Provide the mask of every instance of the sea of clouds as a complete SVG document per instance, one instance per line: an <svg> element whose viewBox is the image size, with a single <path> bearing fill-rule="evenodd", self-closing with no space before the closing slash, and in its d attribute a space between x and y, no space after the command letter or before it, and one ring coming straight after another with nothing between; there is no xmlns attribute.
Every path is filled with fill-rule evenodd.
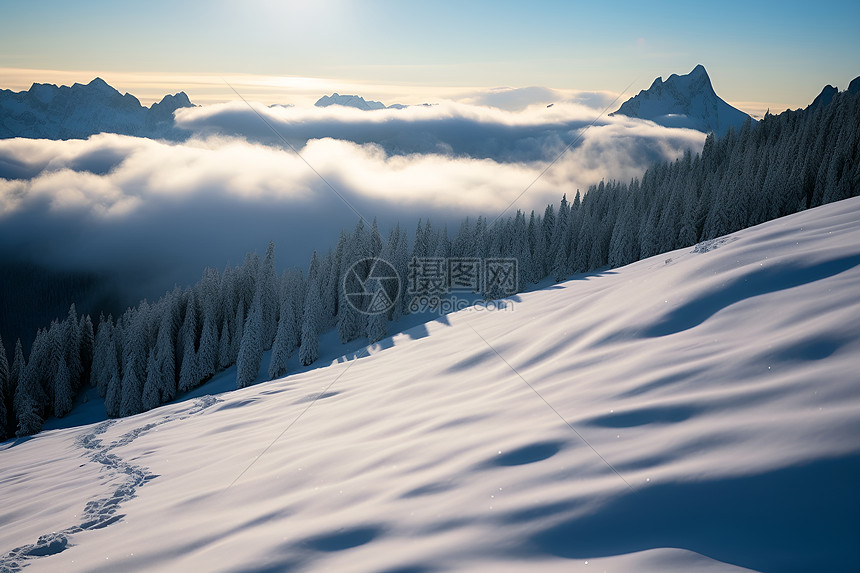
<svg viewBox="0 0 860 573"><path fill-rule="evenodd" d="M677 158L686 149L700 150L705 134L690 130L664 128L649 122L604 114L613 98L605 94L584 93L546 104L559 94L539 87L520 90L489 90L455 101L370 112L340 107L271 107L242 101L177 110L175 123L189 134L183 143L99 133L85 140L0 139L0 256L58 269L91 271L126 278L135 295L153 297L175 284L186 284L198 278L203 267L239 263L247 251L263 251L270 238L277 242L279 264L305 266L312 251L330 249L342 228L352 228L360 215L369 221L376 217L384 232L398 221L412 233L418 218L456 225L465 215L495 217L507 209L538 210L604 179L628 180L640 176L653 161Z"/></svg>

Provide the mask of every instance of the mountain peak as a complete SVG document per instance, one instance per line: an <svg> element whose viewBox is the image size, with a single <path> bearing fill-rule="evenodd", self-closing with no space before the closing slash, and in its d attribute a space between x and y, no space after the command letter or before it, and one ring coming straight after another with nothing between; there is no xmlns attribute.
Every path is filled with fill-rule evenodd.
<svg viewBox="0 0 860 573"><path fill-rule="evenodd" d="M820 93L806 109L815 109L821 106L826 106L831 102L838 92L837 88L829 84L824 87Z"/></svg>
<svg viewBox="0 0 860 573"><path fill-rule="evenodd" d="M809 110L814 110L820 107L824 107L830 104L836 97L840 93L838 88L831 85L827 84L815 99L804 109ZM860 92L860 77L857 77L850 82L847 89L845 91L848 93L856 93Z"/></svg>
<svg viewBox="0 0 860 573"><path fill-rule="evenodd" d="M336 92L329 96L322 96L315 104L316 107L328 107L333 105L356 108L366 111L387 108L384 104L378 101L366 100L362 97L357 95L341 95Z"/></svg>
<svg viewBox="0 0 860 573"><path fill-rule="evenodd" d="M705 132L714 132L721 136L731 127L739 128L749 116L743 112L733 107L717 96L714 90L709 76L703 65L698 64L686 75L671 74L664 82L661 77L656 78L648 90L644 90L624 103L614 114L649 120L667 127L681 127L690 128Z"/></svg>
<svg viewBox="0 0 860 573"><path fill-rule="evenodd" d="M173 113L177 108L193 106L184 92L166 96L149 108L144 107L136 97L128 93L122 94L100 77L96 77L86 84L78 83L68 86L33 83L28 91L16 92L0 90L0 115L4 120L3 131L0 138L21 137L48 139L62 139L85 138L96 133L107 132L146 137L182 138L183 134L174 126Z"/></svg>
<svg viewBox="0 0 860 573"><path fill-rule="evenodd" d="M88 83L86 87L100 92L107 93L115 93L119 94L120 92L113 87L100 77L96 77Z"/></svg>
<svg viewBox="0 0 860 573"><path fill-rule="evenodd" d="M322 96L315 104L316 107L326 107L334 105L359 109L366 111L384 109L403 109L409 106L398 104L392 104L387 106L379 101L370 100L366 100L362 97L357 95L342 95L335 92L330 96Z"/></svg>
<svg viewBox="0 0 860 573"><path fill-rule="evenodd" d="M150 112L159 120L163 121L172 119L174 112L178 109L188 107L194 107L184 90L172 95L166 95L158 102L153 103L150 108Z"/></svg>

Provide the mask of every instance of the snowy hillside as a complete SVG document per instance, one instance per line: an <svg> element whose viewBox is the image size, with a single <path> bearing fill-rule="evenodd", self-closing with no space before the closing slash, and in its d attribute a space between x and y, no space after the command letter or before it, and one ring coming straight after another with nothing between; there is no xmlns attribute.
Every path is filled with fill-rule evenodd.
<svg viewBox="0 0 860 573"><path fill-rule="evenodd" d="M705 68L698 64L689 74L680 76L673 74L664 82L661 77L656 78L650 88L641 92L624 103L613 115L617 114L637 118L650 120L667 127L684 127L706 132L714 131L717 135L724 135L730 127L739 128L749 116L743 112L733 107L717 96Z"/></svg>
<svg viewBox="0 0 860 573"><path fill-rule="evenodd" d="M399 572L464 571L857 571L860 565L856 542L860 535L860 386L857 373L860 328L860 198L831 204L614 270L584 276L515 298L511 312L462 311L383 340L362 356L214 397L200 397L128 418L50 432L0 445L0 570L55 571L294 571Z"/></svg>
<svg viewBox="0 0 860 573"><path fill-rule="evenodd" d="M145 137L178 138L181 132L173 125L173 113L176 109L193 106L184 92L166 96L148 108L142 106L137 98L127 93L123 95L100 78L96 78L86 85L77 83L71 86L58 86L51 84L33 84L29 91L15 92L0 89L0 138L19 137L53 139L82 139L98 133L106 132Z"/></svg>

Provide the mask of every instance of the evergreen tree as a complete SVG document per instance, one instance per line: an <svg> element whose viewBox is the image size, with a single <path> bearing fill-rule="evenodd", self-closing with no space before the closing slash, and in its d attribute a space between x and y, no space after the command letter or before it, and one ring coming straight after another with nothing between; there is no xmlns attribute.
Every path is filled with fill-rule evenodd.
<svg viewBox="0 0 860 573"><path fill-rule="evenodd" d="M349 246L345 275L342 283L341 298L338 308L337 332L341 342L345 343L354 340L365 333L367 316L359 312L346 298L347 291L354 293L361 288L360 282L365 280L368 274L370 262L367 258L371 252L368 234L365 229L363 221L359 220L353 233ZM309 284L316 284L313 278L309 276Z"/></svg>
<svg viewBox="0 0 860 573"><path fill-rule="evenodd" d="M368 316L366 333L370 343L375 343L387 336L388 320L388 308L383 312L377 312ZM396 246L389 241L378 255L382 261L389 261L394 259L392 249Z"/></svg>
<svg viewBox="0 0 860 573"><path fill-rule="evenodd" d="M424 235L425 249L425 256L434 258L439 239L439 234L432 226L430 219L428 218L425 223Z"/></svg>
<svg viewBox="0 0 860 573"><path fill-rule="evenodd" d="M271 348L277 329L277 314L279 310L279 300L277 284L277 272L275 266L275 247L274 242L270 241L267 248L265 256L260 267L260 275L258 281L260 304L261 343L264 350Z"/></svg>
<svg viewBox="0 0 860 573"><path fill-rule="evenodd" d="M237 309L236 316L234 320L235 328L236 329L232 337L232 349L231 354L234 358L238 356L240 349L242 339L244 335L244 324L246 319L245 312L245 306L244 301L240 299Z"/></svg>
<svg viewBox="0 0 860 573"><path fill-rule="evenodd" d="M94 332L92 320L88 314L81 317L79 325L81 335L80 350L80 354L82 369L80 380L83 385L89 383L91 376L92 365L94 354Z"/></svg>
<svg viewBox="0 0 860 573"><path fill-rule="evenodd" d="M58 356L55 374L53 380L54 384L53 407L54 415L60 418L70 412L73 406L73 394L71 376L70 370L66 364L65 356Z"/></svg>
<svg viewBox="0 0 860 573"><path fill-rule="evenodd" d="M546 207L544 213L539 256L541 267L541 276L547 276L552 273L553 267L555 260L550 258L551 255L552 241L555 231L555 213L554 206L551 204Z"/></svg>
<svg viewBox="0 0 860 573"><path fill-rule="evenodd" d="M301 364L306 366L311 364L318 358L319 352L319 343L318 339L320 326L321 303L315 283L310 283L304 309L301 336L301 345L299 351L299 359Z"/></svg>
<svg viewBox="0 0 860 573"><path fill-rule="evenodd" d="M539 215L536 215L533 209L530 214L527 230L529 252L532 262L531 275L528 280L533 283L537 283L543 276L543 262L540 257L540 240L542 221Z"/></svg>
<svg viewBox="0 0 860 573"><path fill-rule="evenodd" d="M373 344L381 340L387 336L388 321L386 313L381 312L370 315L367 322L367 336L370 343Z"/></svg>
<svg viewBox="0 0 860 573"><path fill-rule="evenodd" d="M184 354L188 346L188 341L191 340L191 347L196 353L198 338L197 315L197 297L192 289L188 294L185 309L185 316L177 336L177 344L176 348L177 364L182 364L185 358Z"/></svg>
<svg viewBox="0 0 860 573"><path fill-rule="evenodd" d="M124 370L121 387L120 408L120 416L124 417L136 414L142 411L142 400L143 384L142 384L136 368L132 367ZM130 358L132 364L136 363L137 357L133 354Z"/></svg>
<svg viewBox="0 0 860 573"><path fill-rule="evenodd" d="M263 351L261 309L261 302L258 296L254 302L246 320L243 336L237 360L237 388L243 388L252 385L257 377L262 359Z"/></svg>
<svg viewBox="0 0 860 573"><path fill-rule="evenodd" d="M376 218L374 218L372 223L369 240L370 249L366 256L373 257L377 257L381 254L383 246L382 237L379 230Z"/></svg>
<svg viewBox="0 0 860 573"><path fill-rule="evenodd" d="M118 358L117 345L113 335L113 329L109 327L107 337L108 346L106 348L106 352L103 367L103 376L104 386L99 388L99 394L106 396L109 384L114 375L121 377L121 371ZM119 338L119 334L117 331L117 338Z"/></svg>
<svg viewBox="0 0 860 573"><path fill-rule="evenodd" d="M11 400L13 393L10 387L11 379L6 350L1 337L0 338L0 441L5 440L8 435L6 429L9 422L8 415L12 408Z"/></svg>
<svg viewBox="0 0 860 573"><path fill-rule="evenodd" d="M135 398L138 408L134 413L141 411L139 406L140 394L145 376L147 351L150 346L149 341L149 321L151 308L145 300L135 309L130 309L124 316L122 359L122 370L123 392L125 394L126 379L133 382L139 382L140 390ZM129 371L134 371L134 376L129 378Z"/></svg>
<svg viewBox="0 0 860 573"><path fill-rule="evenodd" d="M112 318L105 319L104 314L100 315L99 324L96 334L93 355L93 362L90 377L90 384L98 389L99 395L103 397L106 396L107 386L113 373L107 371L108 354L113 354L115 363L115 346L112 339Z"/></svg>
<svg viewBox="0 0 860 573"><path fill-rule="evenodd" d="M424 258L430 256L428 252L429 248L427 239L421 219L419 219L416 228L412 254L413 258Z"/></svg>
<svg viewBox="0 0 860 573"><path fill-rule="evenodd" d="M146 411L158 407L161 403L161 398L162 384L160 380L161 371L156 357L156 353L151 349L148 354L146 378L143 388L141 403L143 410Z"/></svg>
<svg viewBox="0 0 860 573"><path fill-rule="evenodd" d="M42 385L42 381L47 379L50 373L49 368L50 343L46 331L39 330L31 348L30 356L21 375L14 399L14 405L16 412L21 413L23 406L23 401L27 398L31 399L40 418L47 412L50 403L49 397Z"/></svg>
<svg viewBox="0 0 860 573"><path fill-rule="evenodd" d="M6 401L6 393L3 385L0 385L0 442L5 441L8 436L6 428L7 426L7 414L8 416Z"/></svg>
<svg viewBox="0 0 860 573"><path fill-rule="evenodd" d="M77 391L80 386L83 369L83 364L81 358L81 351L82 337L75 304L73 302L69 309L66 321L63 325L63 335L64 358L67 364L70 380L70 386L73 391Z"/></svg>
<svg viewBox="0 0 860 573"><path fill-rule="evenodd" d="M156 364L159 371L159 403L167 402L173 400L177 390L174 330L179 315L175 296L170 295L167 307L162 316L156 340L155 354Z"/></svg>
<svg viewBox="0 0 860 573"><path fill-rule="evenodd" d="M24 357L20 337L16 341L12 365L9 374L7 387L11 392L13 398L18 385L24 376L24 371L26 364ZM7 397L9 400L11 397Z"/></svg>
<svg viewBox="0 0 860 573"><path fill-rule="evenodd" d="M647 217L642 218L642 224L639 235L640 252L643 259L660 253L660 242L658 234L659 230L658 225L661 211L663 207L662 202L658 199L651 206Z"/></svg>
<svg viewBox="0 0 860 573"><path fill-rule="evenodd" d="M111 376L106 389L105 402L105 409L108 417L115 418L120 416L122 399L122 386L120 373L117 369Z"/></svg>
<svg viewBox="0 0 860 573"><path fill-rule="evenodd" d="M20 437L28 436L38 433L41 429L43 423L36 400L28 393L24 392L17 408L17 415L18 425L16 435Z"/></svg>
<svg viewBox="0 0 860 573"><path fill-rule="evenodd" d="M198 358L201 380L207 379L216 373L218 354L218 336L215 324L214 311L206 311L204 319L198 354Z"/></svg>
<svg viewBox="0 0 860 573"><path fill-rule="evenodd" d="M323 309L324 323L326 327L335 325L338 312L342 286L342 278L345 271L343 266L347 253L348 237L345 231L341 230L339 239L333 255L327 278L321 293L321 298ZM294 314L299 321L301 317L301 311L304 306L304 299L294 301ZM295 289L296 294L304 291L295 279L290 288ZM296 335L300 330L300 324L297 324Z"/></svg>
<svg viewBox="0 0 860 573"><path fill-rule="evenodd" d="M466 258L474 256L475 240L472 229L470 218L467 216L462 222L452 245L452 256L459 258ZM397 232L399 233L399 224Z"/></svg>
<svg viewBox="0 0 860 573"><path fill-rule="evenodd" d="M677 245L680 247L687 246L691 246L697 243L698 239L698 235L696 215L697 209L696 210L697 198L695 188L690 185L684 194L683 205L680 221L680 227L677 237Z"/></svg>
<svg viewBox="0 0 860 573"><path fill-rule="evenodd" d="M54 409L57 396L60 366L60 361L64 359L66 347L65 330L66 322L60 323L53 321L45 339L46 348L40 372L41 382L46 394L46 399L42 402L44 418L52 414L59 416ZM62 388L62 392L69 394L69 401L71 402L70 374L67 365L63 383L69 388ZM60 399L65 401L65 396Z"/></svg>
<svg viewBox="0 0 860 573"><path fill-rule="evenodd" d="M554 281L558 283L566 280L569 274L568 271L568 263L566 254L564 249L556 249L556 255L552 267L552 276Z"/></svg>
<svg viewBox="0 0 860 573"><path fill-rule="evenodd" d="M202 377L201 377L197 353L194 347L193 336L190 329L186 332L182 363L180 369L180 373L178 387L179 392L187 392L197 387Z"/></svg>
<svg viewBox="0 0 860 573"><path fill-rule="evenodd" d="M557 217L555 221L554 230L548 255L552 263L552 272L557 281L562 280L558 277L564 278L568 275L567 262L569 254L567 237L570 213L570 208L565 194L562 198L559 208Z"/></svg>
<svg viewBox="0 0 860 573"><path fill-rule="evenodd" d="M626 199L620 215L615 224L610 242L608 260L610 266L615 267L627 265L635 260L635 243L634 239L638 226L638 222L635 211L635 198L631 193Z"/></svg>
<svg viewBox="0 0 860 573"><path fill-rule="evenodd" d="M282 303L277 333L273 345L268 375L271 380L285 376L287 372L287 360L294 350L296 345L295 341L297 337L295 332L294 317L294 313L291 299L288 298Z"/></svg>
<svg viewBox="0 0 860 573"><path fill-rule="evenodd" d="M218 367L223 370L232 365L234 358L232 354L232 342L230 337L229 320L226 315L223 321L219 343L218 358Z"/></svg>
<svg viewBox="0 0 860 573"><path fill-rule="evenodd" d="M532 264L532 258L529 245L528 226L524 214L518 210L513 223L513 231L511 235L512 242L511 251L508 256L511 256L518 261L517 268L517 291L523 291L528 283L536 282L536 278L533 273Z"/></svg>
<svg viewBox="0 0 860 573"><path fill-rule="evenodd" d="M9 388L8 388L10 373L8 360L4 343L3 342L2 337L0 337L0 391L4 391L7 395Z"/></svg>

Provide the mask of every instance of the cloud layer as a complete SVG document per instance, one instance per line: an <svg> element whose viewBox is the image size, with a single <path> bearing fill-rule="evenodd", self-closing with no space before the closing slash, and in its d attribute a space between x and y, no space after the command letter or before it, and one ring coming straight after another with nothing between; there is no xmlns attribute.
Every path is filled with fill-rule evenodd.
<svg viewBox="0 0 860 573"><path fill-rule="evenodd" d="M560 101L548 107L543 102L551 99L551 90L530 88L490 92L470 98L485 104L492 102L519 108L514 112L498 107L449 102L403 109L377 110L370 112L337 106L322 108L306 107L274 108L237 102L177 110L176 118L179 126L198 134L225 134L274 145L283 145L285 140L298 149L313 139L329 138L363 144L371 143L381 146L388 155L435 154L491 160L504 163L550 162L570 144L577 141L583 130L602 131L598 128L613 126L626 128L625 138L637 137L638 155L652 150L651 160L663 158L653 145L656 140L667 141L676 146L685 145L702 136L678 131L667 131L622 117L612 118L600 114L613 101L598 94L581 94L577 101Z"/></svg>
<svg viewBox="0 0 860 573"><path fill-rule="evenodd" d="M244 104L224 104L180 111L176 122L197 134L182 144L101 133L86 140L55 141L18 139L0 141L0 256L27 260L54 268L96 271L126 278L144 296L153 297L176 282L185 283L197 278L203 266L239 262L247 250L262 250L269 239L277 240L280 264L304 266L313 248L328 249L342 227L352 227L358 218L346 202L369 220L377 216L383 229L399 221L411 228L419 217L430 217L438 224L480 214L494 217L505 209L571 141L578 141L518 202L515 208L538 208L605 178L627 179L640 175L653 160L677 157L685 148L700 148L704 135L687 130L673 130L622 118L602 118L589 128L598 112L582 103L562 102L548 109L542 102L513 113L499 108L454 103L370 112L341 108L250 108ZM260 118L258 112L299 151L300 156L287 148Z"/></svg>

